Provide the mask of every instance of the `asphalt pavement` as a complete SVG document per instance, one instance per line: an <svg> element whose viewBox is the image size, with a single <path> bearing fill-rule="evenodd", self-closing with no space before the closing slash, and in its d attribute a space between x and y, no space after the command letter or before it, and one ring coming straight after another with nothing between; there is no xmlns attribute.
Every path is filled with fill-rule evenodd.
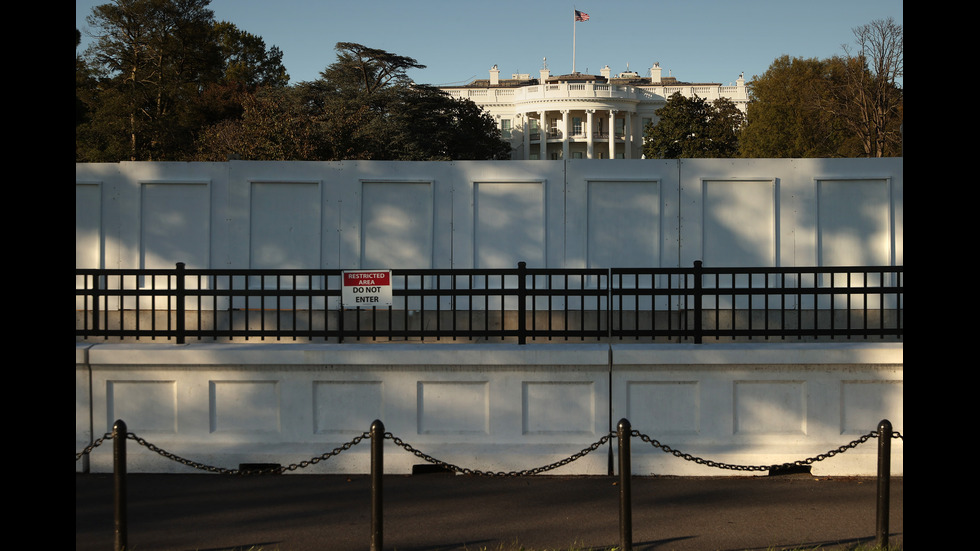
<svg viewBox="0 0 980 551"><path fill-rule="evenodd" d="M372 542L371 483L369 476L295 474L248 476L205 474L130 474L127 478L125 535L130 551L272 551L369 550ZM827 478L799 474L778 476L694 477L633 477L630 483L633 549L664 551L732 551L813 548L835 550L874 545L876 533L877 484L874 478ZM621 545L619 477L541 475L529 477L488 477L440 474L384 476L381 538L383 549L402 551L607 549ZM76 474L76 551L112 550L116 539L112 474ZM900 550L904 544L903 511L903 478L897 476L889 485L889 545Z"/></svg>

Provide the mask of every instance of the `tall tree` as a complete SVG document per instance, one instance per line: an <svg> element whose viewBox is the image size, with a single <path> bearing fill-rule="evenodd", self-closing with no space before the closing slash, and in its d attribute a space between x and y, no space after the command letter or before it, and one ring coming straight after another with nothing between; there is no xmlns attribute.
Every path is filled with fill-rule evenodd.
<svg viewBox="0 0 980 551"><path fill-rule="evenodd" d="M853 57L844 45L845 55L823 60L782 57L775 60L765 74L754 77L749 84L750 100L747 111L747 124L741 138L741 155L745 157L872 157L901 155L901 128L903 113L903 40L902 27L889 18L854 29L858 52Z"/></svg>
<svg viewBox="0 0 980 551"><path fill-rule="evenodd" d="M747 157L779 158L794 157L836 157L857 155L859 151L848 137L843 126L826 107L829 98L833 66L828 60L793 58L785 55L776 59L763 75L753 77L749 84L750 101L747 107L746 124L740 137L740 156Z"/></svg>
<svg viewBox="0 0 980 551"><path fill-rule="evenodd" d="M454 98L437 88L416 85L405 89L398 101L392 104L385 158L401 160L498 160L509 159L511 149L509 144L501 139L499 130L493 117L470 100L463 98Z"/></svg>
<svg viewBox="0 0 980 551"><path fill-rule="evenodd" d="M242 96L261 86L283 87L289 81L278 48L266 49L262 39L236 28L233 24L215 22L208 0L113 0L94 8L87 19L95 40L85 52L81 62L93 75L92 84L78 94L88 116L76 129L76 161L160 160L186 160L195 154L194 140L202 128L224 119L239 119L243 113Z"/></svg>
<svg viewBox="0 0 980 551"><path fill-rule="evenodd" d="M218 77L221 69L220 53L213 38L213 13L207 7L210 0L115 0L114 3L97 6L86 20L96 32L96 40L86 53L90 62L100 73L103 91L95 99L94 118L99 130L126 128L128 160L163 160L179 158L192 142L191 133L183 119L184 107L192 101L202 86Z"/></svg>
<svg viewBox="0 0 980 551"><path fill-rule="evenodd" d="M655 125L650 125L645 129L644 154L646 158L726 158L734 156L738 149L738 132L742 124L742 114L730 100L724 99L711 103L700 97L687 98L678 92L669 97L664 107L656 111L660 121Z"/></svg>
<svg viewBox="0 0 980 551"><path fill-rule="evenodd" d="M471 101L455 99L435 88L413 84L407 74L407 70L425 67L412 58L352 43L337 43L337 61L326 68L316 81L302 83L297 87L304 116L315 128L316 158L323 160L363 159L396 160L495 159L509 156L509 146L502 141L495 122Z"/></svg>
<svg viewBox="0 0 980 551"><path fill-rule="evenodd" d="M876 21L853 29L857 50L854 55L850 55L850 47L844 44L843 48L848 57L834 59L838 65L837 78L832 88L833 100L828 106L860 140L866 156L875 157L901 155L901 127L903 112L903 97L902 82L904 74L903 27L890 18Z"/></svg>
<svg viewBox="0 0 980 551"><path fill-rule="evenodd" d="M86 93L94 84L88 66L78 53L77 49L81 42L81 33L77 28L75 32L76 36L76 121L75 126L77 127L88 119L88 108L82 98Z"/></svg>
<svg viewBox="0 0 980 551"><path fill-rule="evenodd" d="M424 69L425 65L420 64L413 58L398 55L382 50L348 42L341 42L336 44L338 59L321 73L322 78L333 85L336 90L356 95L364 94L371 95L399 86L403 86L412 83L406 72L411 69Z"/></svg>
<svg viewBox="0 0 980 551"><path fill-rule="evenodd" d="M283 53L277 46L267 48L263 39L258 36L237 28L234 24L222 21L215 24L214 29L224 64L222 81L239 83L247 89L252 90L259 86L276 87L288 86L289 76L282 63Z"/></svg>
<svg viewBox="0 0 980 551"><path fill-rule="evenodd" d="M288 86L289 76L282 62L282 52L276 47L267 48L262 38L242 30L227 22L217 22L214 27L214 37L220 52L223 65L220 78L203 86L197 95L186 107L188 114L188 124L192 126L196 135L206 128L224 121L237 121L241 119L247 108L262 104L263 100L249 97L261 88L271 90L282 89Z"/></svg>

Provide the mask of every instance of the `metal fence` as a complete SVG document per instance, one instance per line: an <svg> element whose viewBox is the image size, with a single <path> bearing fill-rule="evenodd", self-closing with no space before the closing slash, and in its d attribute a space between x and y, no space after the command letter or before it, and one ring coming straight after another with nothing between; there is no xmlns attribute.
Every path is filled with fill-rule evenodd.
<svg viewBox="0 0 980 551"><path fill-rule="evenodd" d="M530 269L522 262L512 269L442 269L392 270L392 306L358 308L342 302L342 270L187 269L182 263L171 269L76 269L76 339L166 339L181 344L189 340L309 339L342 342L353 340L491 340L520 343L561 340L597 341L608 340L703 342L707 340L772 339L859 339L903 340L904 279L902 266L801 267L778 268L706 267L698 260L692 268Z"/></svg>

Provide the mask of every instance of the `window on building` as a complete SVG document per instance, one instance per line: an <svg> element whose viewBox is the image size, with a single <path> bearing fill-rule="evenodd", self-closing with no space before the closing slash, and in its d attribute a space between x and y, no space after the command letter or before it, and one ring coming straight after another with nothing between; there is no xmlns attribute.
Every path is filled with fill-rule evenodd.
<svg viewBox="0 0 980 551"><path fill-rule="evenodd" d="M549 121L549 135L553 137L557 137L561 136L561 132L559 126L559 119L553 119Z"/></svg>
<svg viewBox="0 0 980 551"><path fill-rule="evenodd" d="M512 137L512 121L509 119L501 119L501 138L508 139Z"/></svg>
<svg viewBox="0 0 980 551"><path fill-rule="evenodd" d="M625 136L625 119L615 119L615 132L616 136Z"/></svg>
<svg viewBox="0 0 980 551"><path fill-rule="evenodd" d="M582 118L580 117L573 117L573 135L582 135L583 131Z"/></svg>

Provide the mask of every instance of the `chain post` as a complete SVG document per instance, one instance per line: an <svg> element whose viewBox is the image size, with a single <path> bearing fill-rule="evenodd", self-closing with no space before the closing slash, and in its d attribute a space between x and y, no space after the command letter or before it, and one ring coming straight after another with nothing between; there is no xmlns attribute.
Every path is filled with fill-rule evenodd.
<svg viewBox="0 0 980 551"><path fill-rule="evenodd" d="M125 551L128 546L127 496L126 471L126 451L127 429L126 423L118 419L113 426L113 445L114 481L115 547L115 551Z"/></svg>
<svg viewBox="0 0 980 551"><path fill-rule="evenodd" d="M878 450L877 483L876 545L882 549L888 549L890 500L890 473L892 426L888 419L880 421L878 428Z"/></svg>
<svg viewBox="0 0 980 551"><path fill-rule="evenodd" d="M630 453L631 423L623 417L618 424L618 433L620 484L620 534L622 551L632 551L632 525L631 502L631 466Z"/></svg>
<svg viewBox="0 0 980 551"><path fill-rule="evenodd" d="M383 545L383 447L385 435L384 424L379 420L375 420L370 427L371 445L371 513L372 533L370 551L382 551Z"/></svg>

